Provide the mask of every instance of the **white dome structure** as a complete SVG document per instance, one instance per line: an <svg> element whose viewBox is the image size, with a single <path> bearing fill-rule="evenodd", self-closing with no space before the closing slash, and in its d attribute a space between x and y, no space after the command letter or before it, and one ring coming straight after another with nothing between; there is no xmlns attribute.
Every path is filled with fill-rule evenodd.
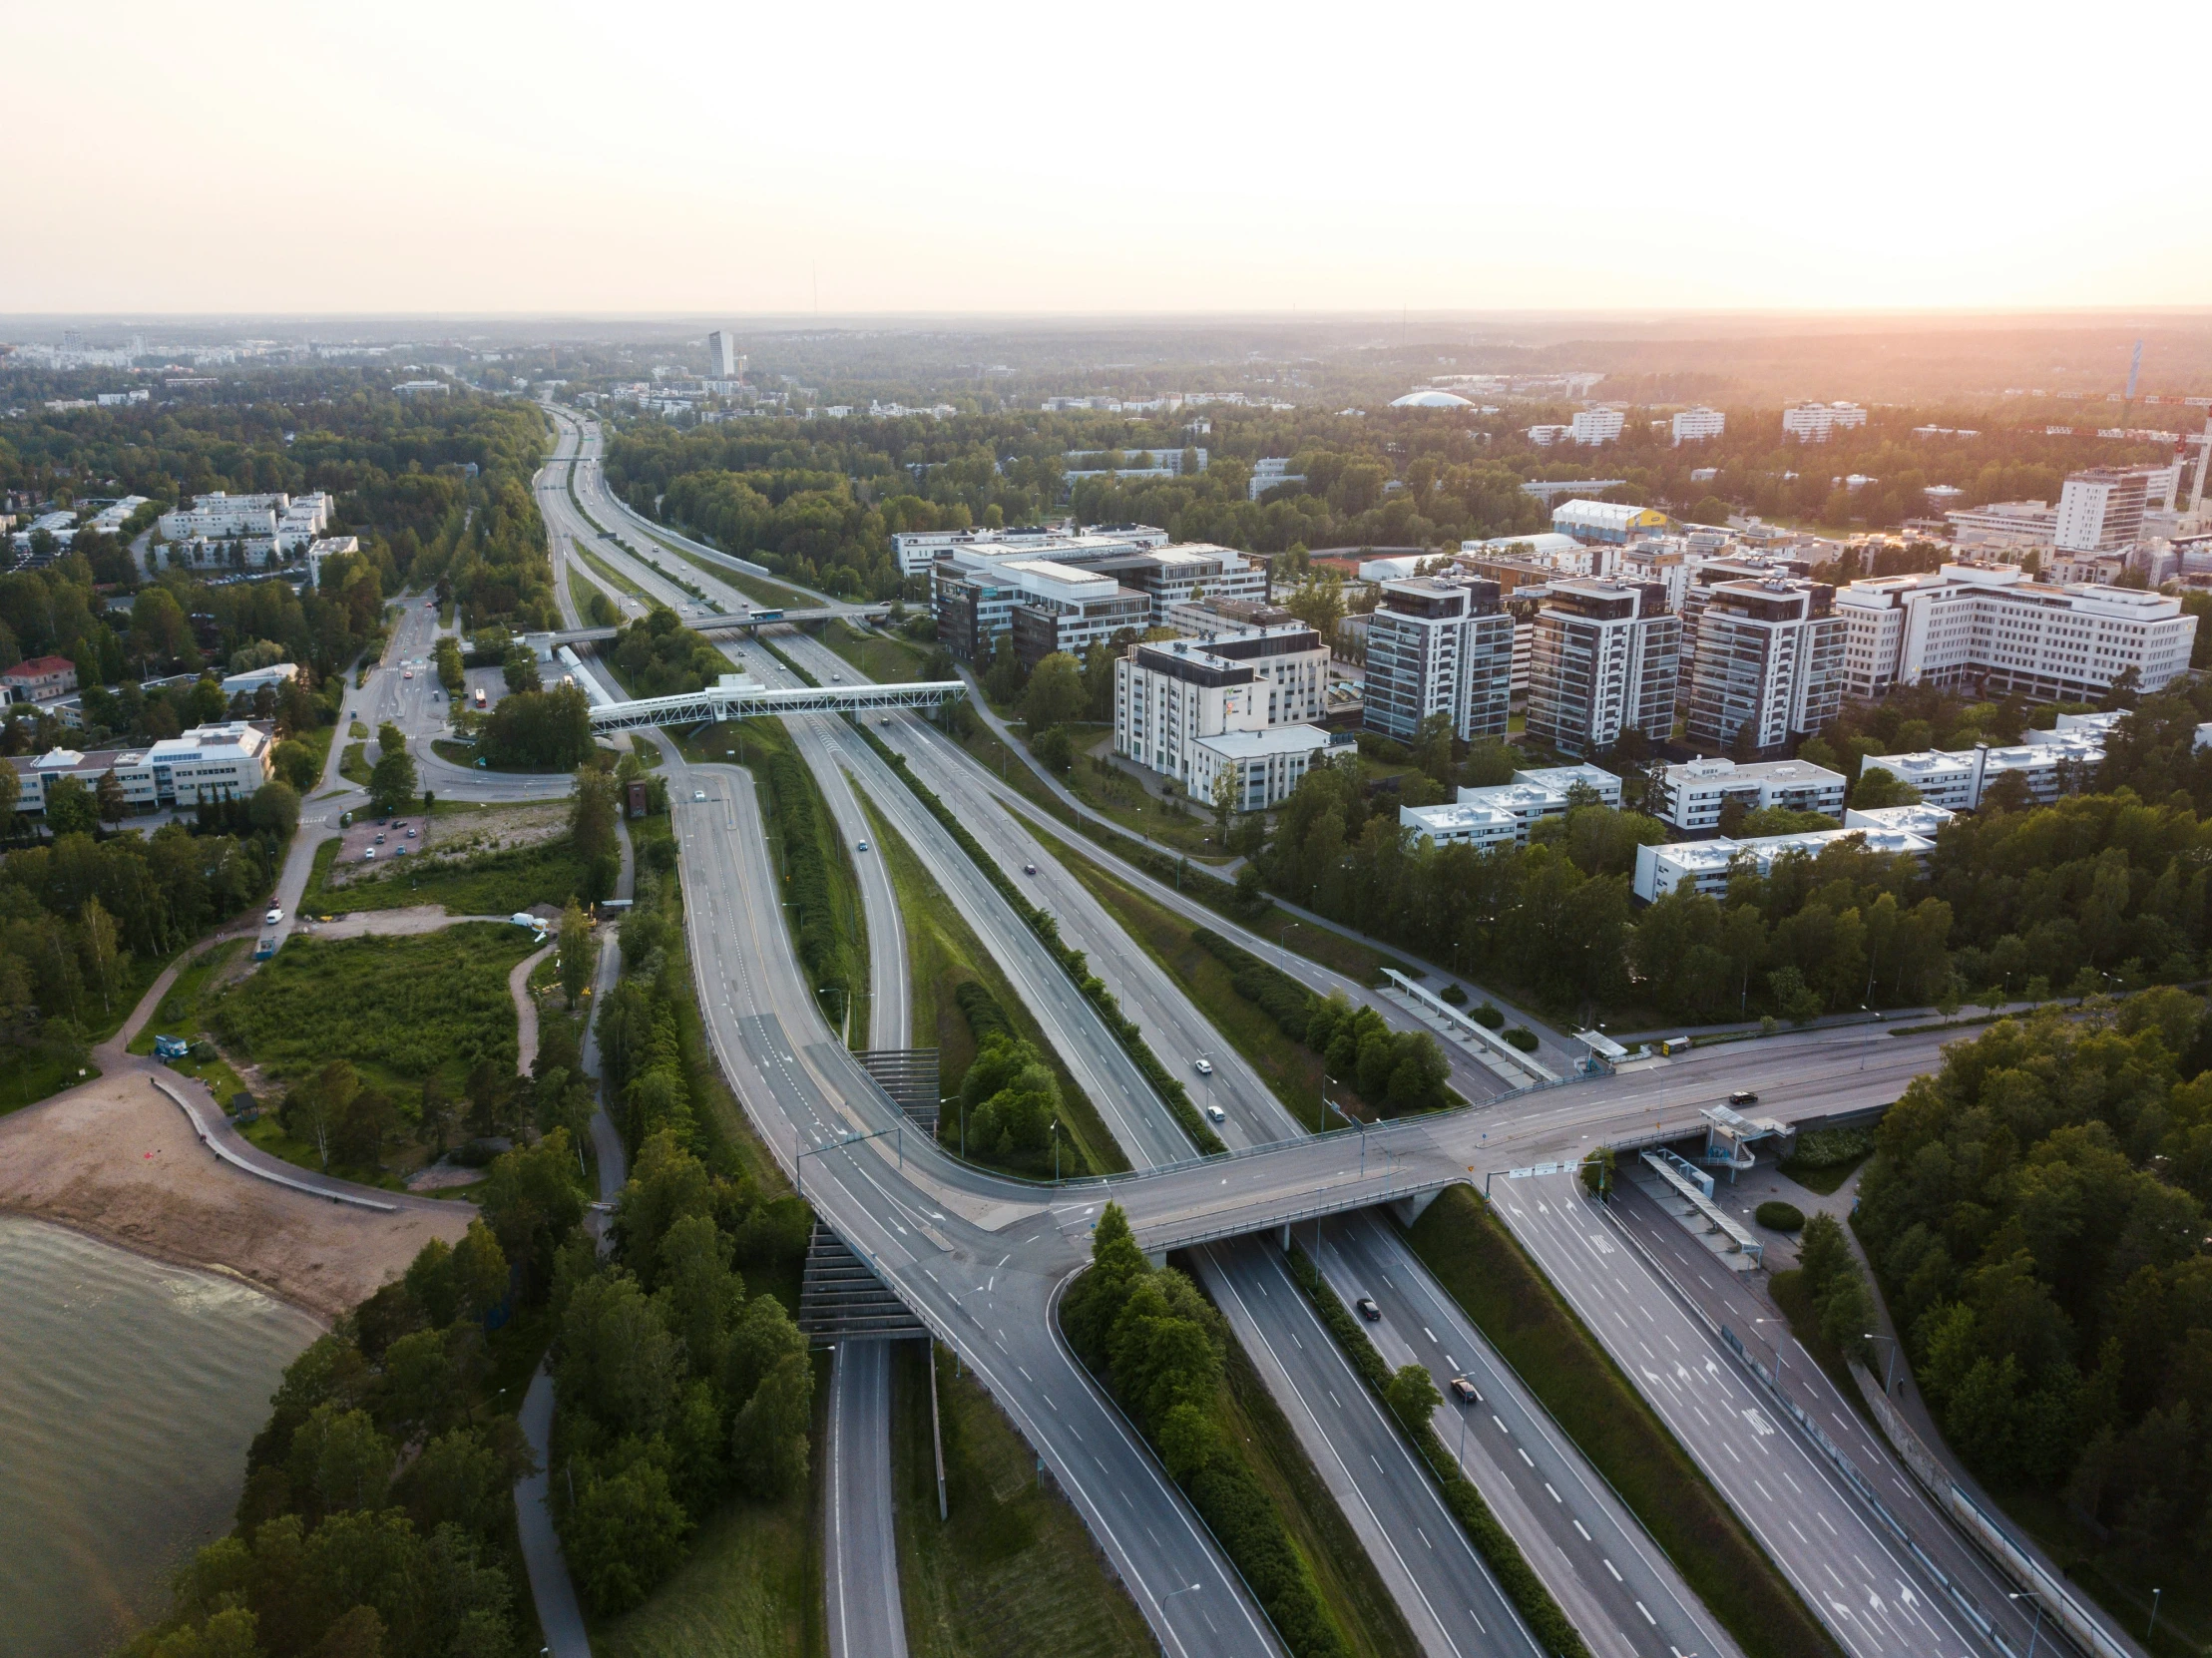
<svg viewBox="0 0 2212 1658"><path fill-rule="evenodd" d="M1448 392L1437 390L1418 390L1394 400L1389 406L1395 408L1430 408L1434 409L1471 408L1475 406L1469 399Z"/></svg>

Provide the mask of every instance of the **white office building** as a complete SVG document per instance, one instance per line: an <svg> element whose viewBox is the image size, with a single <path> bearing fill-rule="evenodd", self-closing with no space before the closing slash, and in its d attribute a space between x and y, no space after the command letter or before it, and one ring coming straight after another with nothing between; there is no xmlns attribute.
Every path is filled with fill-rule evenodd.
<svg viewBox="0 0 2212 1658"><path fill-rule="evenodd" d="M292 505L287 494L230 495L218 492L197 497L192 507L163 515L158 523L162 538L171 541L216 540L258 538L274 541L279 517Z"/></svg>
<svg viewBox="0 0 2212 1658"><path fill-rule="evenodd" d="M1763 581L1722 581L1703 589L1685 729L1690 744L1718 751L1740 746L1769 753L1785 748L1793 735L1811 734L1837 715L1843 694L1846 625L1833 610L1834 589L1822 584L1773 576Z"/></svg>
<svg viewBox="0 0 2212 1658"><path fill-rule="evenodd" d="M1655 741L1665 741L1673 725L1681 622L1665 610L1664 588L1568 577L1548 584L1530 629L1527 734L1565 753L1579 754L1611 748L1626 730L1637 729Z"/></svg>
<svg viewBox="0 0 2212 1658"><path fill-rule="evenodd" d="M740 359L736 351L734 335L729 330L718 329L710 332L706 340L711 379L726 381L735 381L741 373Z"/></svg>
<svg viewBox="0 0 2212 1658"><path fill-rule="evenodd" d="M296 678L300 670L298 663L286 661L227 675L221 680L221 687L225 698L241 694L252 695L265 685L280 688Z"/></svg>
<svg viewBox="0 0 2212 1658"><path fill-rule="evenodd" d="M147 749L86 752L57 747L28 765L18 762L18 811L44 813L52 786L63 776L77 776L89 790L97 788L101 776L113 770L128 807L135 812L167 808L190 809L201 802L252 796L273 774L273 729L242 720L190 728L176 738L159 740Z"/></svg>
<svg viewBox="0 0 2212 1658"><path fill-rule="evenodd" d="M1835 611L1846 626L1845 671L1847 693L1873 699L1902 684L1978 685L1991 695L2019 694L2033 700L2096 700L2129 668L2144 691L2159 691L2187 670L2197 622L2175 598L2149 591L2082 583L2060 587L2030 580L2022 569L2012 565L1953 563L1934 573L1854 581L1836 594Z"/></svg>
<svg viewBox="0 0 2212 1658"><path fill-rule="evenodd" d="M1816 859L1832 845L1858 840L1868 852L1910 856L1924 862L1936 847L1933 837L1896 829L1837 828L1791 835L1734 840L1724 838L1638 847L1632 894L1647 903L1676 890L1686 878L1698 894L1717 895L1724 892L1738 862L1762 875L1770 874L1776 861L1793 854Z"/></svg>
<svg viewBox="0 0 2212 1658"><path fill-rule="evenodd" d="M2022 776L2032 801L2044 805L2087 784L2102 760L2106 738L2120 714L2060 715L2056 729L2028 731L2022 744L2003 746L1979 744L1969 750L1927 751L1867 757L1861 771L1880 769L1917 789L1925 804L1954 811L1978 809L1990 788L2008 773ZM2212 746L2212 722L2197 728L2195 747Z"/></svg>
<svg viewBox="0 0 2212 1658"><path fill-rule="evenodd" d="M2054 546L2065 551L2093 553L2116 551L2133 545L2141 536L2148 480L2144 469L2094 468L2068 476L2064 483L2056 515Z"/></svg>
<svg viewBox="0 0 2212 1658"><path fill-rule="evenodd" d="M1674 413L1671 422L1672 444L1679 446L1686 442L1699 442L1723 435L1725 428L1725 416L1723 412L1704 406L1696 406Z"/></svg>
<svg viewBox="0 0 2212 1658"><path fill-rule="evenodd" d="M1570 418L1569 435L1571 442L1581 446L1597 446L1618 440L1624 428L1624 412L1614 407L1596 407L1578 411Z"/></svg>
<svg viewBox="0 0 2212 1658"><path fill-rule="evenodd" d="M2049 547L2056 536L2058 512L2046 502L2039 500L1989 503L1976 508L1948 510L1944 513L1954 544L1962 548L1989 546Z"/></svg>
<svg viewBox="0 0 2212 1658"><path fill-rule="evenodd" d="M1738 763L1723 756L1667 765L1662 772L1662 803L1657 815L1680 832L1694 834L1717 830L1724 805L1738 799L1751 811L1779 807L1841 817L1848 785L1844 775L1801 760Z"/></svg>
<svg viewBox="0 0 2212 1658"><path fill-rule="evenodd" d="M1492 581L1419 577L1385 582L1369 622L1364 724L1400 740L1411 740L1429 715L1445 713L1460 740L1507 735L1515 630L1513 619L1502 610L1499 585Z"/></svg>
<svg viewBox="0 0 2212 1658"><path fill-rule="evenodd" d="M1482 849L1508 845L1526 845L1536 824L1565 815L1580 798L1617 809L1622 799L1620 778L1592 764L1517 770L1512 782L1503 785L1460 788L1454 803L1421 807L1401 806L1400 822L1420 839L1442 846L1465 844Z"/></svg>
<svg viewBox="0 0 2212 1658"><path fill-rule="evenodd" d="M1255 502L1268 490L1288 484L1305 482L1305 475L1292 473L1288 470L1293 463L1293 457L1264 457L1255 460L1248 486L1248 499Z"/></svg>
<svg viewBox="0 0 2212 1658"><path fill-rule="evenodd" d="M148 498L134 495L125 497L111 503L85 522L82 528L110 535L119 535L130 516L147 503Z"/></svg>
<svg viewBox="0 0 2212 1658"><path fill-rule="evenodd" d="M1863 427L1868 416L1862 406L1846 402L1825 404L1814 402L1789 407L1782 412L1783 435L1797 438L1802 442L1826 442L1836 429Z"/></svg>

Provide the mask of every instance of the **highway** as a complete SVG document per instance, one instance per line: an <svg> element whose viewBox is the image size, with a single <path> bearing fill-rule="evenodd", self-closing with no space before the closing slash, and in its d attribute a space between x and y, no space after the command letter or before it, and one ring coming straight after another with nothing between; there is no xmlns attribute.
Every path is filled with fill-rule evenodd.
<svg viewBox="0 0 2212 1658"><path fill-rule="evenodd" d="M1099 1045L1087 1008L1063 1009L1074 1029L1052 1034L1133 1160L1156 1171L1114 1181L1112 1195L1123 1202L1147 1247L1229 1238L1267 1226L1431 1188L1474 1171L1577 1156L1593 1142L1697 1127L1695 1109L1726 1092L1725 1070L1747 1057L1721 1048L1622 1076L1511 1097L1480 1111L1378 1127L1365 1136L1366 1171L1360 1171L1362 1138L1345 1134L1288 1142L1289 1124L1270 1094L1172 988L1146 982L1149 962L1006 811L977 767L911 721L900 719L879 732L905 751L921 778L967 823L1004 866L1038 865L1037 897L1062 919L1063 936L1091 953L1094 964L1169 1064L1185 1064L1201 1052L1214 1060L1223 1139L1249 1151L1227 1163L1196 1163L1138 1079L1116 1074L1117 1044ZM1444 1302L1386 1227L1360 1220L1332 1226L1321 1257L1343 1294L1376 1293L1375 1283L1401 1284L1409 1305L1389 1310L1378 1336L1394 1360L1421 1358L1446 1382L1455 1369L1477 1376L1486 1399L1501 1401L1491 1442L1498 1455L1470 1455L1470 1473L1529 1547L1530 1556L1595 1647L1620 1651L1725 1650L1704 1615L1586 1470L1530 1408L1470 1330L1422 1319L1419 1328L1446 1332L1433 1356L1414 1344L1411 1333L1422 1296L1439 1317ZM1812 1116L1894 1098L1908 1077L1932 1064L1938 1043L1925 1036L1897 1038L1877 1030L1772 1038L1759 1044L1758 1055L1768 1087L1788 1099L1777 1115ZM1346 1397L1321 1358L1309 1362L1295 1314L1311 1317L1289 1293L1289 1280L1264 1247L1247 1243L1205 1252L1209 1283L1277 1392L1291 1403ZM928 1206L948 1247L922 1277L960 1308L966 1303L942 1281L967 1252L950 1229L958 1214L1000 1239L1041 1217L1032 1192L956 1167L928 1167L936 1159L908 1144L905 1174L916 1204ZM901 806L912 797L841 722L820 734L915 844L954 899L979 932L991 950L1020 959L1020 940L1007 935L1006 927L1028 934L990 891L960 893L962 856L928 816ZM1450 1573L1427 1561L1409 1564L1391 1541L1408 1533L1371 1509L1360 1527L1362 1477L1347 1474L1332 1482L1402 1604L1437 1606L1421 1636L1429 1650L1456 1651L1451 1628L1487 1634L1493 1620L1480 1614L1481 1598L1447 1588ZM1040 1266L1058 1249L1077 1262L1103 1192L1080 1187L1065 1194L1023 1238ZM1317 1467L1348 1469L1358 1441L1346 1412L1327 1425L1308 1411ZM869 1172L870 1189L885 1196L898 1185L900 1172L873 1143L812 1158L813 1164ZM825 1093L790 1121L793 1149L838 1118ZM1138 1593L1149 1617L1170 1623L1182 1597L1160 1600L1179 1583L1171 1570ZM799 1057L757 1025L753 1034L765 1046L754 1062L770 1069L800 1064ZM817 642L785 636L779 643L823 679L830 658ZM1008 1400L1023 1427L1059 1415L1055 1405ZM1413 1488L1383 1505L1411 1510L1436 1499L1423 1474ZM984 1278L981 1294L996 1307L1006 1300L995 1271ZM1014 1339L1005 1327L977 1321L992 1348ZM1048 960L1043 963L1045 1003L1065 980ZM1113 1491L1100 1486L1103 1496L1078 1501L1090 1518ZM890 1267L885 1274L905 1295L914 1276ZM1026 1383L1036 1377L1024 1354L1014 1365ZM1354 1396L1365 1400L1347 1366L1341 1368ZM1168 1510L1178 1508L1171 1491L1155 1491ZM1156 1488L1164 1483L1132 1446ZM1499 1092L1498 1080L1485 1072L1486 1094ZM763 659L752 664L765 680L772 665ZM685 822L687 855L698 829ZM1581 1548L1555 1546L1562 1531ZM685 856L685 881L691 886L693 858ZM1467 1650L1513 1650L1480 1642ZM997 1264L1002 1271L1015 1260L1011 1251ZM726 801L732 814L750 802ZM909 1295L934 1325L938 1318ZM848 1092L847 1109L863 1102ZM818 1086L832 1078L814 1071ZM971 1279L967 1301L979 1294Z"/></svg>

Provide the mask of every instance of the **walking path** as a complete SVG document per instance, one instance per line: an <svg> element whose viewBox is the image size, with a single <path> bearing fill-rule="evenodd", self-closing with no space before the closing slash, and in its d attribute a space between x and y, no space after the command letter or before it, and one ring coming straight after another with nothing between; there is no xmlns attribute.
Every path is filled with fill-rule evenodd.
<svg viewBox="0 0 2212 1658"><path fill-rule="evenodd" d="M518 1017L518 1073L526 1077L531 1074L539 1043L539 1010L536 998L530 993L529 982L534 971L558 946L554 940L518 963L510 974L508 984Z"/></svg>

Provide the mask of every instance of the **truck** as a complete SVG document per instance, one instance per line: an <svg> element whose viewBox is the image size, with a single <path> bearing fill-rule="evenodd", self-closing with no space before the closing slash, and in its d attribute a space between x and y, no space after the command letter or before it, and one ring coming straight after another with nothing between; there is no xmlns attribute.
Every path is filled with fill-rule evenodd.
<svg viewBox="0 0 2212 1658"><path fill-rule="evenodd" d="M487 694L484 688L478 686L474 692L474 705L477 710L482 711L488 706Z"/></svg>
<svg viewBox="0 0 2212 1658"><path fill-rule="evenodd" d="M156 1036L153 1054L159 1061L168 1062L183 1058L189 1054L191 1043L187 1038L167 1036Z"/></svg>

